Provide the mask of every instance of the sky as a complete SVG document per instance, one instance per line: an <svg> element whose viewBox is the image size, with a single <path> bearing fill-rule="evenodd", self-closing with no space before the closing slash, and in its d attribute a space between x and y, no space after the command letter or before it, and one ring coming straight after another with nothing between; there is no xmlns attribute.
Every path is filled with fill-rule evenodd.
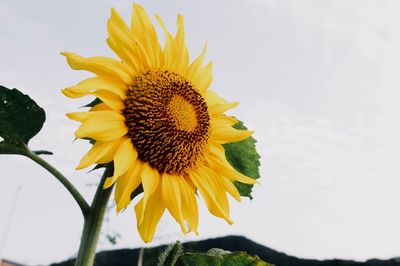
<svg viewBox="0 0 400 266"><path fill-rule="evenodd" d="M387 258L399 256L400 216L398 209L400 202L400 106L400 67L399 1L339 0L334 1L288 0L156 1L140 1L150 14L160 13L171 31L175 30L176 15L181 12L185 17L187 42L192 58L201 52L204 42L208 43L207 59L214 62L214 79L211 89L230 101L240 101L240 105L230 113L241 119L254 131L261 160L261 178L253 193L254 199L232 204L231 216L235 223L231 226L209 214L204 205L200 204L200 236L182 236L179 227L170 216L164 215L152 245L236 234L243 235L259 243L295 256L320 259L337 258L364 260L372 257ZM70 70L60 52L72 51L85 56L101 55L115 57L106 44L106 24L111 7L115 7L127 21L130 16L132 1L102 1L0 0L0 84L10 88L14 87L29 95L46 110L47 120L42 130L30 143L31 148L52 150L55 154L46 158L66 175L82 192L89 202L92 198L101 173L73 170L90 146L84 141L73 141L77 124L65 118L65 113L75 111L90 99L71 100L61 94L60 90L90 76L89 73ZM47 172L24 157L0 155L0 240L4 237L8 217L13 208L14 214L1 257L31 265L44 264L64 260L76 254L83 222L78 208L64 188ZM98 248L102 250L147 246L139 238L132 204L126 211L117 215L111 203ZM112 245L106 239L107 234L119 234L117 245ZM12 202L18 190L18 195L14 208Z"/></svg>

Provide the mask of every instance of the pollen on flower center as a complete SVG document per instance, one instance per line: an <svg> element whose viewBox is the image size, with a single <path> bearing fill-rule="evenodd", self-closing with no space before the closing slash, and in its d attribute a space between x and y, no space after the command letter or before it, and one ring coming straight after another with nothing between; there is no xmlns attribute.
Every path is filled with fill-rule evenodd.
<svg viewBox="0 0 400 266"><path fill-rule="evenodd" d="M198 161L203 157L205 147L209 137L210 120L206 103L203 98L193 85L182 76L168 71L150 70L135 79L127 94L124 112L128 129L128 134L138 153L139 159L148 163L159 171L171 174L181 174L195 166Z"/></svg>
<svg viewBox="0 0 400 266"><path fill-rule="evenodd" d="M196 129L197 125L196 111L195 110L191 103L190 103L181 96L179 95L174 95L170 101L168 105L168 110L174 122L177 129L184 130L188 132L192 132Z"/></svg>

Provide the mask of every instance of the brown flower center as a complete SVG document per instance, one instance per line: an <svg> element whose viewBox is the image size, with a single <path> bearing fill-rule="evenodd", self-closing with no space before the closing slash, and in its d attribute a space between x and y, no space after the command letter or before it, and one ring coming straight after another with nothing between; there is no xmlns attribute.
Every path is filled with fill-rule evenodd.
<svg viewBox="0 0 400 266"><path fill-rule="evenodd" d="M196 165L197 161L203 157L204 151L209 135L210 120L206 103L195 87L182 76L171 72L150 70L135 79L132 86L128 90L124 113L129 135L138 153L139 159L148 163L159 171L171 174L181 174Z"/></svg>

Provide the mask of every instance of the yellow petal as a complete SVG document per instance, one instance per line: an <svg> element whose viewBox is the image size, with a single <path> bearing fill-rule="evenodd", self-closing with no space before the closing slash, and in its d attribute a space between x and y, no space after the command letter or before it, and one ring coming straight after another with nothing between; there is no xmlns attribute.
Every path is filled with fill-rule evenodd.
<svg viewBox="0 0 400 266"><path fill-rule="evenodd" d="M88 110L91 112L100 111L112 111L112 109L107 105L103 103L98 103L100 104L97 104Z"/></svg>
<svg viewBox="0 0 400 266"><path fill-rule="evenodd" d="M218 174L223 176L231 180L239 181L239 182L247 184L253 184L257 183L257 181L240 173L233 168L226 159L224 148L219 144L210 145L210 153L206 157L207 161L213 170L217 172Z"/></svg>
<svg viewBox="0 0 400 266"><path fill-rule="evenodd" d="M138 155L136 150L133 145L130 138L126 138L126 139L121 145L117 151L114 158L114 175L120 176L121 175L126 172L131 164L136 161Z"/></svg>
<svg viewBox="0 0 400 266"><path fill-rule="evenodd" d="M227 103L227 101L214 92L210 90L208 90L202 95L204 95L204 99L206 100L208 106L212 106L217 104L226 103Z"/></svg>
<svg viewBox="0 0 400 266"><path fill-rule="evenodd" d="M144 206L143 210L145 209L147 202L147 201L157 188L158 187L159 179L159 174L157 170L152 167L147 163L146 162L143 166L142 170L141 177L144 193L143 202ZM141 222L143 221L138 221Z"/></svg>
<svg viewBox="0 0 400 266"><path fill-rule="evenodd" d="M164 56L164 63L166 68L171 70L179 74L184 75L186 74L189 63L189 54L188 49L185 42L184 29L184 20L182 15L179 15L177 19L177 24L178 30L174 39L167 29L162 19L159 15L156 15L156 19L159 24L163 28L165 37Z"/></svg>
<svg viewBox="0 0 400 266"><path fill-rule="evenodd" d="M225 214L229 217L230 209L229 202L226 193L226 189L225 185L221 182L218 181L220 181L220 177L211 169L207 167L204 167L208 175L203 175L203 177L206 176L206 178L209 178L208 182L213 183L213 184L215 188L214 193L219 205Z"/></svg>
<svg viewBox="0 0 400 266"><path fill-rule="evenodd" d="M135 37L137 41L143 45L144 49L143 49L146 54L147 61L149 65L147 66L156 68L161 67L162 59L162 50L160 46L155 28L146 12L143 7L138 4L133 4L133 12L131 22L131 32Z"/></svg>
<svg viewBox="0 0 400 266"><path fill-rule="evenodd" d="M237 124L238 122L238 120L236 118L222 114L215 114L211 116L211 120L210 121L211 125L215 127L215 126L220 125L227 127L231 127Z"/></svg>
<svg viewBox="0 0 400 266"><path fill-rule="evenodd" d="M133 75L141 73L145 68L147 64L145 66L141 63L145 60L145 53L144 48L135 38L128 27L118 13L117 13L113 7L111 14L111 16L108 22L108 29L109 37L107 41L109 45L118 56L134 71Z"/></svg>
<svg viewBox="0 0 400 266"><path fill-rule="evenodd" d="M76 138L90 138L101 141L110 141L115 140L122 137L127 134L128 130L126 126L124 121L114 120L107 120L103 118L96 117L90 118L84 121L77 131L75 133Z"/></svg>
<svg viewBox="0 0 400 266"><path fill-rule="evenodd" d="M98 163L98 160L106 154L109 153L116 147L121 144L121 140L117 140L115 141L108 142L96 141L94 144L87 154L81 159L80 163L77 168L77 170L85 168L89 166L94 163Z"/></svg>
<svg viewBox="0 0 400 266"><path fill-rule="evenodd" d="M178 183L180 191L181 198L182 204L182 213L184 218L187 222L189 226L189 232L193 232L198 235L198 225L199 221L198 212L198 207L194 189L187 183L186 178L182 177L181 176Z"/></svg>
<svg viewBox="0 0 400 266"><path fill-rule="evenodd" d="M226 101L226 100L222 98L214 92L213 92L209 90L204 93L204 97L206 101L208 108L209 106L210 113L214 115L221 114L235 107L240 103L238 102L234 102L230 103Z"/></svg>
<svg viewBox="0 0 400 266"><path fill-rule="evenodd" d="M119 147L119 145L114 147L113 147L109 152L105 154L100 158L96 161L96 163L100 164L104 164L113 161L114 157L114 156L116 152ZM117 140L118 141L121 143L126 138L124 137Z"/></svg>
<svg viewBox="0 0 400 266"><path fill-rule="evenodd" d="M96 90L104 90L112 92L118 95L122 98L125 97L126 89L126 85L116 80L112 80L107 78L99 77L93 77L87 79L80 82L75 86L66 88L62 91L65 96L72 98L76 98L85 96Z"/></svg>
<svg viewBox="0 0 400 266"><path fill-rule="evenodd" d="M81 122L93 116L91 113L87 112L70 112L72 113L67 113L66 116L70 119L76 121Z"/></svg>
<svg viewBox="0 0 400 266"><path fill-rule="evenodd" d="M232 127L228 126L218 125L220 127L212 127L211 130L212 139L217 142L222 144L227 143L235 142L243 140L249 137L253 134L253 131L243 130L239 130L235 129Z"/></svg>
<svg viewBox="0 0 400 266"><path fill-rule="evenodd" d="M137 76L140 72L140 60L136 61L137 62L130 60L129 62L127 58L131 58L130 54L126 50L119 47L115 39L110 37L106 39L106 41L110 48L120 57L123 64L125 65L130 76L133 77Z"/></svg>
<svg viewBox="0 0 400 266"><path fill-rule="evenodd" d="M220 103L213 105L209 105L209 110L211 114L221 114L231 109L236 107L239 103L240 102L232 102L230 103Z"/></svg>
<svg viewBox="0 0 400 266"><path fill-rule="evenodd" d="M110 107L115 110L123 110L125 107L123 100L124 98L122 99L117 95L111 92L102 90L100 90L90 93L94 95L98 98L103 102Z"/></svg>
<svg viewBox="0 0 400 266"><path fill-rule="evenodd" d="M138 224L137 225L139 233L143 241L147 243L152 241L157 225L160 219L166 208L163 202L161 188L160 186L152 195L147 201L146 205L144 198L140 200L138 204L135 207L135 211L137 219Z"/></svg>
<svg viewBox="0 0 400 266"><path fill-rule="evenodd" d="M203 93L208 90L211 84L213 79L212 72L212 66L213 66L212 62L210 62L204 67L198 68L196 72L192 74L191 80L196 86L201 93Z"/></svg>
<svg viewBox="0 0 400 266"><path fill-rule="evenodd" d="M125 119L121 114L117 113L114 111L93 111L89 112L75 112L67 113L66 116L72 120L82 122L90 118L97 117L95 116L104 117L113 117L113 121L114 120L124 121ZM104 118L99 118L102 119Z"/></svg>
<svg viewBox="0 0 400 266"><path fill-rule="evenodd" d="M189 64L189 54L188 49L185 42L184 23L184 18L182 15L178 15L177 20L177 27L178 29L175 38L174 42L175 56L175 71L180 74L185 74Z"/></svg>
<svg viewBox="0 0 400 266"><path fill-rule="evenodd" d="M241 201L241 197L239 192L235 186L232 182L232 181L219 175L217 172L214 177L214 181L217 185L218 186L222 188L230 194L233 198L239 202Z"/></svg>
<svg viewBox="0 0 400 266"><path fill-rule="evenodd" d="M136 188L141 184L141 180L140 176L143 164L140 160L136 160L125 174L118 178L115 193L115 199L117 207L118 212L126 208L129 204L131 200L131 195Z"/></svg>
<svg viewBox="0 0 400 266"><path fill-rule="evenodd" d="M212 181L210 176L206 168L200 167L196 170L198 171L193 171L190 176L191 179L196 186L199 190L206 204L208 209L212 214L216 216L225 219L230 225L234 222L229 218L229 214L224 211L220 204L220 200L224 199L217 198L215 193L217 189Z"/></svg>
<svg viewBox="0 0 400 266"><path fill-rule="evenodd" d="M180 225L183 233L186 234L186 228L183 217L182 212L182 205L179 185L178 184L179 180L184 177L169 175L164 173L161 178L162 184L162 196L166 205L166 206L171 214L176 220Z"/></svg>
<svg viewBox="0 0 400 266"><path fill-rule="evenodd" d="M164 62L166 68L169 69L174 70L175 63L174 61L176 60L175 53L174 39L170 33L167 29L162 19L159 15L156 15L156 19L160 26L163 28L165 37L165 42L163 54Z"/></svg>
<svg viewBox="0 0 400 266"><path fill-rule="evenodd" d="M186 72L186 75L190 81L191 80L197 87L198 85L198 80L196 80L196 77L200 77L199 72L203 72L202 71L203 66L202 66L207 49L207 42L204 46L204 47L201 54L191 63Z"/></svg>
<svg viewBox="0 0 400 266"><path fill-rule="evenodd" d="M91 72L101 77L112 79L116 79L128 85L132 83L132 79L127 68L120 62L114 59L109 58L105 57L96 57L84 58L76 54L69 52L60 53L67 57L67 61L71 68L75 70L86 70Z"/></svg>
<svg viewBox="0 0 400 266"><path fill-rule="evenodd" d="M114 172L112 177L107 178L105 184L104 183L104 188L108 188L112 185L113 185L116 180L127 171L130 166L136 161L138 155L136 149L134 148L130 138L126 138L119 147L115 154L114 159Z"/></svg>

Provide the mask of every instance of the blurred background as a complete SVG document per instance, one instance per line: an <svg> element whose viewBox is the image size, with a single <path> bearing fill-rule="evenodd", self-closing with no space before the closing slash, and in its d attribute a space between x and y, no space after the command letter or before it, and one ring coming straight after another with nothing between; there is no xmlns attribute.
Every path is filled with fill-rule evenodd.
<svg viewBox="0 0 400 266"><path fill-rule="evenodd" d="M204 43L208 41L207 59L214 61L214 81L211 88L228 100L242 102L231 114L244 121L255 133L262 164L260 184L253 189L254 200L244 199L241 204L231 201L234 224L230 226L209 214L204 205L200 204L200 236L182 236L179 227L169 215L164 215L151 246L178 240L187 241L234 234L243 235L264 245L296 256L323 259L336 257L361 260L373 257L388 258L400 255L400 162L400 67L400 30L400 1L378 0L329 1L295 0L251 0L195 1L140 1L150 14L160 13L171 31L175 32L176 15L181 12L185 17L187 42L192 59L200 53ZM47 120L42 131L30 143L31 148L52 150L55 154L45 158L67 175L90 201L101 173L73 170L90 146L84 141L74 141L73 133L79 125L65 117L65 113L74 111L92 99L69 100L59 91L92 74L70 70L60 52L67 50L86 56L102 55L115 57L106 44L106 23L113 5L129 21L133 2L124 0L102 1L0 0L0 84L10 88L16 88L29 95L47 111ZM42 168L24 157L0 155L0 247L0 257L28 264L47 264L74 256L78 248L83 221L78 207L60 184ZM144 247L137 233L133 205L117 216L111 203L98 250ZM116 245L109 242L107 235L116 238ZM12 222L6 225L11 214Z"/></svg>

